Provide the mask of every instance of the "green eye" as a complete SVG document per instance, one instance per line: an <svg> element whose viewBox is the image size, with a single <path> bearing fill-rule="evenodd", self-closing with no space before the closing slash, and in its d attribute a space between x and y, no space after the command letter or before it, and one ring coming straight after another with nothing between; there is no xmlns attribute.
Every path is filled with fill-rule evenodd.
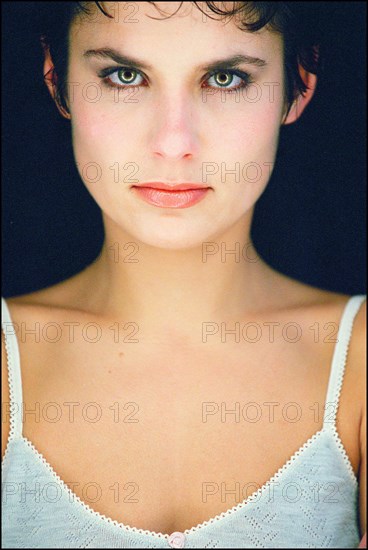
<svg viewBox="0 0 368 550"><path fill-rule="evenodd" d="M129 67L122 67L118 68L109 68L102 70L99 74L99 76L106 85L111 88L116 87L114 88L125 89L138 87L142 85L144 81L144 78L140 72Z"/></svg>
<svg viewBox="0 0 368 550"><path fill-rule="evenodd" d="M221 86L227 86L231 84L233 80L233 75L229 73L225 72L218 72L214 78L217 84Z"/></svg>
<svg viewBox="0 0 368 550"><path fill-rule="evenodd" d="M125 84L130 84L134 81L137 76L137 72L131 69L122 69L117 72L117 74L119 79Z"/></svg>
<svg viewBox="0 0 368 550"><path fill-rule="evenodd" d="M138 88L142 86L147 86L147 82L141 72L129 67L123 67L113 68L109 67L100 71L99 76L107 87L121 89ZM242 88L247 88L253 81L251 75L245 72L231 69L227 70L222 69L213 72L208 76L207 81L211 87L218 90L220 89L227 93L233 93Z"/></svg>
<svg viewBox="0 0 368 550"><path fill-rule="evenodd" d="M231 93L235 92L241 88L246 88L252 82L252 78L249 74L242 71L236 70L218 70L212 72L209 76L207 81L210 87L215 88L213 89L221 90L227 93Z"/></svg>

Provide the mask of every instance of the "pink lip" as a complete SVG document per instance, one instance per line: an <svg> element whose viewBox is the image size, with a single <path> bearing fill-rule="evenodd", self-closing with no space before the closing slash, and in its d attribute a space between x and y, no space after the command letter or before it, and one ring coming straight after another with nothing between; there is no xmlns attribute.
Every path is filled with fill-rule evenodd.
<svg viewBox="0 0 368 550"><path fill-rule="evenodd" d="M181 191L193 189L206 189L210 187L202 184L190 183L182 183L174 185L167 184L162 182L146 182L132 187L143 187L148 188L165 190L172 191Z"/></svg>
<svg viewBox="0 0 368 550"><path fill-rule="evenodd" d="M194 205L204 198L210 189L209 187L205 187L194 184L180 184L175 186L171 186L160 183L148 183L146 184L132 187L137 195L146 202L152 205L165 208L187 208Z"/></svg>

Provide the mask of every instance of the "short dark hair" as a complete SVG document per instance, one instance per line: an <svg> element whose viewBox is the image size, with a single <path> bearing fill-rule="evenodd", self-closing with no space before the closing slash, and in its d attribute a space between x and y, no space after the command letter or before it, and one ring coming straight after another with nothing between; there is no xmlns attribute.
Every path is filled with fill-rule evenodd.
<svg viewBox="0 0 368 550"><path fill-rule="evenodd" d="M284 90L284 99L288 113L293 103L300 94L304 94L308 88L302 79L299 72L299 64L307 71L320 77L324 67L323 53L321 46L322 25L319 11L312 2L233 2L233 9L222 9L213 1L204 2L209 10L203 11L198 2L193 2L197 8L209 17L216 19L209 12L216 14L222 17L235 18L238 28L250 32L255 32L265 27L272 32L281 33L284 43L284 65L285 69ZM55 98L58 104L68 113L67 101L67 77L69 44L68 38L70 26L75 17L82 13L90 15L90 4L95 4L106 17L113 17L100 5L104 2L54 2L38 2L37 7L39 18L39 36L43 49L49 50L53 62L54 68L51 75L44 75L44 79L50 77L55 89ZM177 11L167 17L175 15L183 3L182 1ZM153 4L160 11L155 2L148 2Z"/></svg>

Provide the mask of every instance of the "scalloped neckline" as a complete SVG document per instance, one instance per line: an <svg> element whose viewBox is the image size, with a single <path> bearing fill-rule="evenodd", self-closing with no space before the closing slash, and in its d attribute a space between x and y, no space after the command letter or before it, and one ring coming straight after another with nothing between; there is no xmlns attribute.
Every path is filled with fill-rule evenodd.
<svg viewBox="0 0 368 550"><path fill-rule="evenodd" d="M270 479L263 484L260 488L245 499L233 507L207 520L179 533L187 535L197 532L209 525L220 521L227 516L232 515L237 511L244 508L250 502L263 492L265 488L278 478L285 474L293 464L297 464L300 456L316 441L318 441L320 435L324 433L330 433L345 464L347 473L355 488L359 485L358 480L355 474L352 464L339 435L337 431L335 423L331 426L326 426L325 419L322 428L316 432L302 445L291 456L273 475ZM145 530L127 525L104 515L93 509L86 503L81 500L66 484L58 475L51 465L37 449L31 441L21 433L15 437L13 431L14 427L11 419L10 431L5 452L2 461L2 470L6 462L11 442L19 440L23 441L33 452L68 495L73 497L73 502L80 506L88 513L92 514L102 522L114 525L124 531L138 533L143 535L168 541L171 535L153 531ZM354 295L349 298L346 303L340 321L339 330L338 334L340 334L342 321L346 313L347 309L353 298L360 297L364 299L358 303L359 307L366 299L366 295ZM345 366L348 347L345 351L345 360L340 381L337 386L338 390L338 397L340 396L341 386L345 371ZM4 330L5 338L5 345L8 364L10 364L11 358L8 347L8 339ZM329 385L331 381L331 370L334 364L337 347L335 345L330 372ZM11 399L13 400L11 384L11 377L8 367L9 391ZM348 345L349 345L352 328L351 322ZM7 306L5 299L2 298Z"/></svg>
<svg viewBox="0 0 368 550"><path fill-rule="evenodd" d="M319 440L320 435L327 432L325 425L321 429L316 432L290 456L280 468L258 489L241 502L237 504L225 511L207 520L181 532L186 536L199 531L211 524L218 522L239 510L244 508L248 503L254 500L273 482L288 471L291 466L297 464L298 460L303 454L314 442ZM73 492L59 476L51 465L27 437L21 435L19 439L25 442L27 446L31 449L38 459L42 462L49 472L57 481L61 487L73 500L77 505L82 507L87 513L92 514L100 520L109 524L112 524L128 533L132 532L168 541L171 535L164 533L146 530L128 525L113 519L93 509ZM335 426L331 426L329 431L338 446L348 470L351 479L355 486L359 484L348 455L340 438ZM8 445L2 461L2 469L4 465L9 451L9 445ZM18 439L12 439L13 442Z"/></svg>

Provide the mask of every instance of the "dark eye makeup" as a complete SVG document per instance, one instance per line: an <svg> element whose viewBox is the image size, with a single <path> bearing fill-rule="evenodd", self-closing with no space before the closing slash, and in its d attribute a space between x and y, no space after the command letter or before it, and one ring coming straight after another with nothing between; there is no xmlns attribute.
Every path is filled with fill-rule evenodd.
<svg viewBox="0 0 368 550"><path fill-rule="evenodd" d="M138 88L142 86L148 86L146 78L141 71L138 70L131 67L118 67L108 67L99 71L98 76L101 80L104 86L111 89L111 88L123 90L130 88ZM226 93L234 93L241 89L247 88L253 81L251 74L238 70L224 68L212 71L211 73L207 74L202 83L206 82L216 76L221 76L220 82L217 82L218 86L214 85L206 86L201 86L207 88L211 88L215 90L220 90ZM111 80L111 76L116 75L122 83L120 84ZM138 76L143 80L138 84L131 84L131 81L134 82ZM234 79L238 79L239 81L236 85L230 88L228 85L233 83ZM123 77L124 73L129 76Z"/></svg>

